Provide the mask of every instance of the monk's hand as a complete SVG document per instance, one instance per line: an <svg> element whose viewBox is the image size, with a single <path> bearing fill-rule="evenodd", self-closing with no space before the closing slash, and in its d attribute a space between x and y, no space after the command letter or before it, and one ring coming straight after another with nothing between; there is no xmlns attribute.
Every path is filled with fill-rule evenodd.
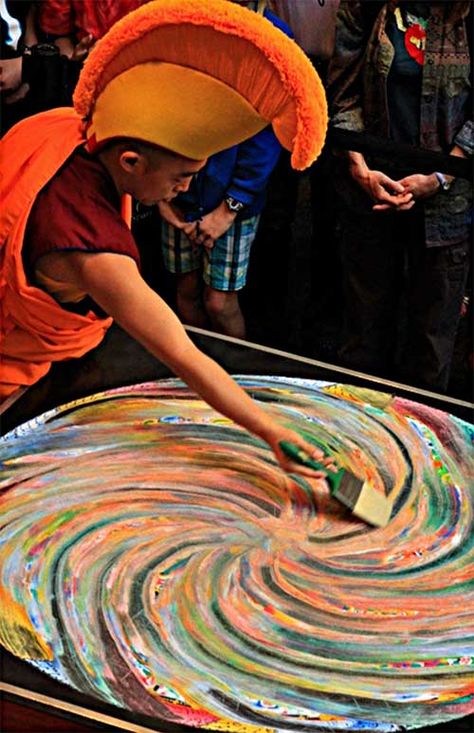
<svg viewBox="0 0 474 733"><path fill-rule="evenodd" d="M305 476L309 478L320 479L324 478L328 471L337 471L337 466L333 457L324 456L324 452L304 439L295 431L276 424L270 432L266 434L265 438L271 447L282 469L289 473L294 473ZM282 449L280 445L282 441L288 442L295 446L302 451L309 457L320 464L322 468L318 470L304 465L291 459Z"/></svg>

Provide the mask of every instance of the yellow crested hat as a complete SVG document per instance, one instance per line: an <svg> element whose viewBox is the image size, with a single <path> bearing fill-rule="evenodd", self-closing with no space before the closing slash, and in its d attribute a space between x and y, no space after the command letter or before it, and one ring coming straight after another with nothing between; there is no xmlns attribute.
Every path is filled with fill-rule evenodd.
<svg viewBox="0 0 474 733"><path fill-rule="evenodd" d="M86 136L91 150L114 138L129 137L159 145L191 159L200 160L243 141L270 124L282 146L292 152L291 160L294 168L303 170L317 158L324 143L327 125L327 108L324 90L318 75L303 52L295 43L263 17L226 0L155 0L145 4L116 23L98 43L84 65L74 95L74 109L86 120Z"/></svg>

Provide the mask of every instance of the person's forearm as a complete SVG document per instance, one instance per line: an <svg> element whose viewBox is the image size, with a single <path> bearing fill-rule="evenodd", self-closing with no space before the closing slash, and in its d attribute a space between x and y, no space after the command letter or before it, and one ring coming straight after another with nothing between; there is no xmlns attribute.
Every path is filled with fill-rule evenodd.
<svg viewBox="0 0 474 733"><path fill-rule="evenodd" d="M168 367L204 400L219 412L270 443L275 431L275 422L245 392L231 377L228 373L213 360L198 349L192 342L176 315L169 310L166 319L169 328L172 321L174 322L169 339L163 339L159 334L164 332L158 324L150 329L148 323L141 322L138 329L126 319L117 321L149 351Z"/></svg>
<svg viewBox="0 0 474 733"><path fill-rule="evenodd" d="M111 253L90 254L81 252L62 254L54 260L54 275L76 284L84 290L133 337L188 384L204 400L216 410L267 442L272 449L281 467L286 470L317 478L323 475L320 471L295 463L282 451L281 441L291 442L309 455L325 463L332 462L331 458L324 458L323 454L294 431L277 422L268 411L263 409L215 362L203 353L194 345L174 312L142 279L135 264L131 258Z"/></svg>
<svg viewBox="0 0 474 733"><path fill-rule="evenodd" d="M193 343L176 315L157 293L142 281L134 263L128 258L117 255L87 255L79 259L83 268L78 281L116 322L136 339L157 358L164 363L215 409L257 435L267 440L275 433L276 425L266 414L236 383L219 365L200 351ZM103 281L108 282L108 289L103 289Z"/></svg>
<svg viewBox="0 0 474 733"><path fill-rule="evenodd" d="M264 440L268 440L275 427L273 420L232 378L229 374L212 359L207 356L190 342L190 346L183 351L179 356L167 361L171 369L209 404L216 410Z"/></svg>
<svg viewBox="0 0 474 733"><path fill-rule="evenodd" d="M181 211L177 205L168 203L169 202L161 201L158 204L158 209L162 218L169 224L177 228L182 228L186 223L184 219Z"/></svg>

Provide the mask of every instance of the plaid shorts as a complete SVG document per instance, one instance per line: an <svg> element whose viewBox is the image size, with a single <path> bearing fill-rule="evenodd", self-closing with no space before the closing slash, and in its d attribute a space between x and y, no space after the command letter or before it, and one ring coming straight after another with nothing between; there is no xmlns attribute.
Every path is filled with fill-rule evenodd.
<svg viewBox="0 0 474 733"><path fill-rule="evenodd" d="M259 215L240 221L235 221L223 236L218 238L210 251L202 246L194 246L182 232L166 222L162 221L162 246L164 265L169 272L176 274L182 274L201 269L204 281L208 285L214 289L224 291L236 291L241 289L245 286L251 246L255 238L260 217Z"/></svg>

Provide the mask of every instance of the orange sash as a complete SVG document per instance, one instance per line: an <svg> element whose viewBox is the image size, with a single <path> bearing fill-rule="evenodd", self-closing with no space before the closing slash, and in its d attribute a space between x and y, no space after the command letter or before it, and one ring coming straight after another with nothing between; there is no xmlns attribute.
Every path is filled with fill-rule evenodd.
<svg viewBox="0 0 474 733"><path fill-rule="evenodd" d="M22 261L22 247L28 216L38 193L60 168L77 146L84 142L81 119L72 108L61 108L41 113L26 119L13 127L0 142L0 158L2 169L0 227L0 400L4 399L19 387L33 384L49 371L52 362L81 356L99 344L112 322L111 318L102 319L91 312L84 316L66 311L47 293L27 283Z"/></svg>

